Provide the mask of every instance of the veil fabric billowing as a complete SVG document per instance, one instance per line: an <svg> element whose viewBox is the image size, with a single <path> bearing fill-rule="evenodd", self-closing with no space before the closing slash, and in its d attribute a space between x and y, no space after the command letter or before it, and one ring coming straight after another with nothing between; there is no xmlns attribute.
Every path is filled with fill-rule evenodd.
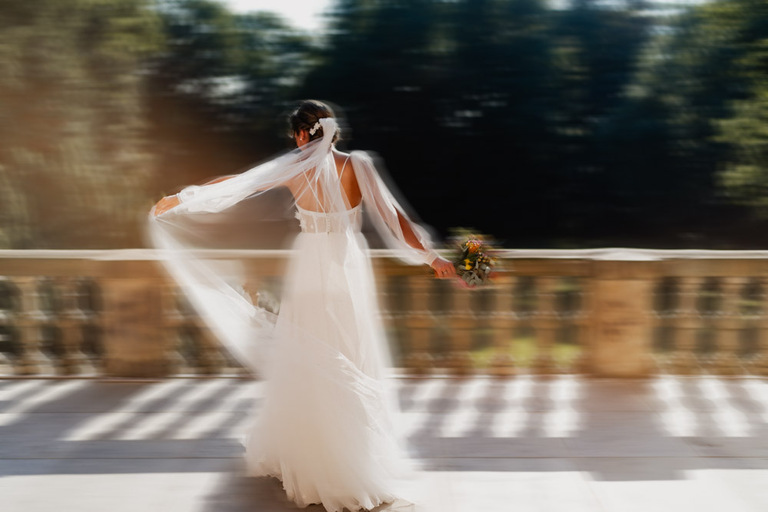
<svg viewBox="0 0 768 512"><path fill-rule="evenodd" d="M160 252L162 263L206 324L231 353L246 367L258 374L264 374L266 347L273 339L276 314L259 305L243 288L244 284L259 281L256 268L245 269L244 265L230 254L225 262L216 254L201 249L192 239L210 238L217 236L204 228L208 217L232 208L247 199L251 201L269 198L269 192L281 187L288 187L293 195L293 205L325 215L327 224L332 216L334 236L343 235L354 238L358 233L352 216L342 214L357 206L351 203L341 185L332 150L337 124L333 118L320 119L323 136L291 152L281 155L226 180L200 186L189 186L178 194L180 204L157 216L150 212L147 229L151 242ZM354 170L362 196L363 209L382 239L397 257L410 264L430 264L436 257L427 229L410 220L377 171L371 156L361 151L353 151L348 162ZM254 219L254 229L248 235L257 238L261 236L259 219ZM323 304L329 314L333 314L333 304Z"/></svg>

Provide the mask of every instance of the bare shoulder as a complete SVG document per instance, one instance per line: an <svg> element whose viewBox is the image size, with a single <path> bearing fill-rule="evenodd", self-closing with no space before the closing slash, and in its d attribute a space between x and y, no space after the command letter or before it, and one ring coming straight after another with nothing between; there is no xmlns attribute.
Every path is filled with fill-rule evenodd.
<svg viewBox="0 0 768 512"><path fill-rule="evenodd" d="M353 164L373 160L373 156L370 152L361 150L353 150L347 153L339 151L334 149L335 162L337 163L337 166L342 165L347 161L347 165L355 166Z"/></svg>
<svg viewBox="0 0 768 512"><path fill-rule="evenodd" d="M362 200L362 196L356 176L357 171L354 167L350 153L346 153L334 150L334 159L336 164L337 170L341 177L341 182L347 197L350 201L350 204L357 204Z"/></svg>
<svg viewBox="0 0 768 512"><path fill-rule="evenodd" d="M342 163L348 159L351 155L351 153L342 152L335 149L334 148L333 153L336 163Z"/></svg>
<svg viewBox="0 0 768 512"><path fill-rule="evenodd" d="M353 166L351 157L353 153L347 153L339 151L334 149L333 153L336 166L339 171L339 173L344 166L351 167Z"/></svg>

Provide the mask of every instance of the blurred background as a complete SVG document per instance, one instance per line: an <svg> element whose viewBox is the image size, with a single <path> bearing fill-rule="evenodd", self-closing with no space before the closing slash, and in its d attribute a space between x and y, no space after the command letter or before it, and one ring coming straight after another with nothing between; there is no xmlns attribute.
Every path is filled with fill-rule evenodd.
<svg viewBox="0 0 768 512"><path fill-rule="evenodd" d="M242 437L262 388L234 361L159 269L150 251L33 251L37 249L114 249L143 247L145 215L160 197L216 176L238 172L289 148L286 115L301 98L318 98L341 106L346 123L341 149L375 150L407 201L443 237L462 227L494 236L502 250L495 285L471 292L431 278L427 270L376 257L380 302L396 364L404 434L454 510L525 510L751 512L768 510L768 271L765 253L667 252L660 249L768 249L768 1L753 0L0 0L0 250L0 266L0 503L6 511L286 511L285 494L276 481L254 481L238 475ZM285 253L222 254L240 257L261 300L279 292ZM611 245L653 250L614 250Z"/></svg>
<svg viewBox="0 0 768 512"><path fill-rule="evenodd" d="M182 0L2 0L0 16L0 249L142 247L142 221L149 207L163 195L213 176L237 172L288 147L285 114L302 98L322 98L342 107L349 128L343 148L378 151L396 183L424 221L444 235L457 226L495 235L504 248L574 248L604 246L735 249L764 248L768 214L768 4L763 0L328 0L309 2Z"/></svg>

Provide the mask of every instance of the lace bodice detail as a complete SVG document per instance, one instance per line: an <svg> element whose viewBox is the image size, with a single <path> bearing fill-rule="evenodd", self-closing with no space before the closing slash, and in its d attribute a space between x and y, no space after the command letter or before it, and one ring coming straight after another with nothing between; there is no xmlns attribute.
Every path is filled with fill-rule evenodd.
<svg viewBox="0 0 768 512"><path fill-rule="evenodd" d="M346 211L325 213L316 211L306 210L297 205L296 218L300 221L301 231L304 233L343 233L349 227L355 231L360 231L362 224L362 208L360 203L358 205Z"/></svg>

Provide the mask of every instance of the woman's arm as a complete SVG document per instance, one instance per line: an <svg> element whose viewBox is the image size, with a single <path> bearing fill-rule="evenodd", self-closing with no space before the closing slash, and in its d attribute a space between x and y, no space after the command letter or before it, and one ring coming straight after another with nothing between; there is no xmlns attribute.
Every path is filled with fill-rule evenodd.
<svg viewBox="0 0 768 512"><path fill-rule="evenodd" d="M174 195L164 197L157 202L152 212L154 216L158 216L175 207L180 203L178 196L174 194Z"/></svg>
<svg viewBox="0 0 768 512"><path fill-rule="evenodd" d="M177 206L182 202L178 194L163 197L155 206L153 213L156 217ZM234 175L227 176L223 176L212 180L204 184L203 186L222 182L234 177Z"/></svg>
<svg viewBox="0 0 768 512"><path fill-rule="evenodd" d="M429 251L419 240L411 227L410 221L403 215L401 211L397 210L398 219L401 230L406 243L412 247L424 251ZM428 262L429 266L435 271L435 275L440 278L448 278L456 275L455 268L451 262L435 253L435 258L430 262Z"/></svg>
<svg viewBox="0 0 768 512"><path fill-rule="evenodd" d="M425 229L416 223L409 219L396 199L379 175L370 156L363 152L352 152L352 162L363 199L366 204L366 209L377 230L389 247L397 250L400 257L411 263L421 263L429 265L434 269L438 277L449 277L455 275L455 270L452 264L440 256L433 250L429 235Z"/></svg>

